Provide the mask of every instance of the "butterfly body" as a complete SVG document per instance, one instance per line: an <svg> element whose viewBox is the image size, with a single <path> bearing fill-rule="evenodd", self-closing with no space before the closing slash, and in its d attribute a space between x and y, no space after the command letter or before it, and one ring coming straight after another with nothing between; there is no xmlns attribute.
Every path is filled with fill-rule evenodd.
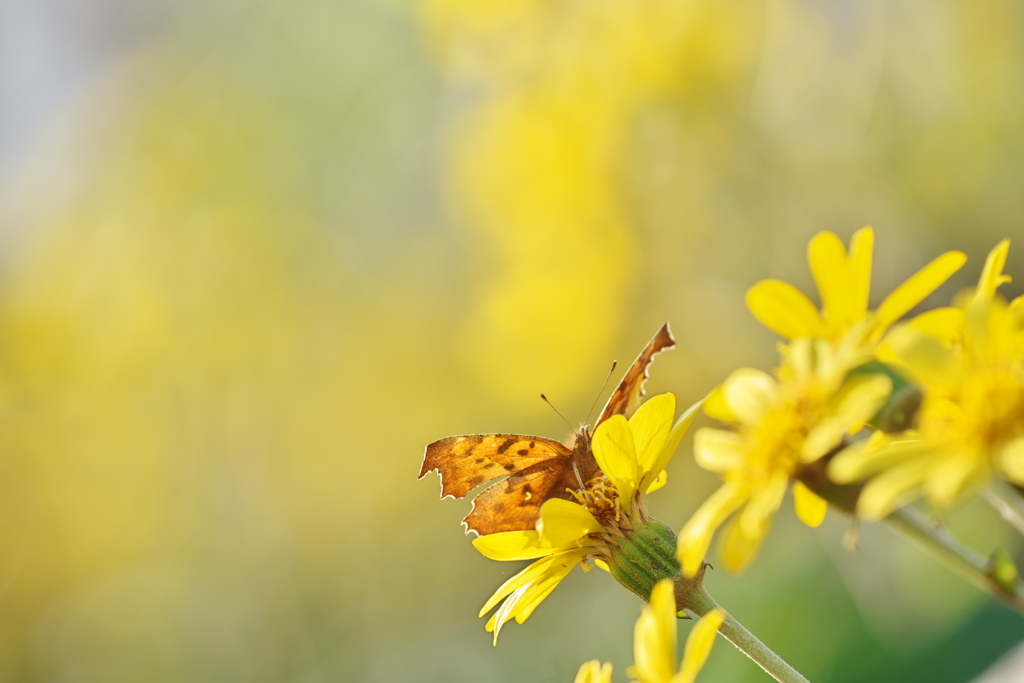
<svg viewBox="0 0 1024 683"><path fill-rule="evenodd" d="M488 487L476 496L471 512L463 521L467 529L482 535L506 531L529 530L535 527L542 503L551 498L573 499L572 492L582 489L585 483L599 474L600 470L591 448L591 428L586 425L576 430L567 444L542 437L511 434L483 434L452 436L427 445L419 478L434 470L441 475L442 497L463 498L476 487L500 477L504 479ZM630 413L639 401L649 365L656 354L675 345L667 324L662 327L633 364L610 398L594 427L613 415Z"/></svg>

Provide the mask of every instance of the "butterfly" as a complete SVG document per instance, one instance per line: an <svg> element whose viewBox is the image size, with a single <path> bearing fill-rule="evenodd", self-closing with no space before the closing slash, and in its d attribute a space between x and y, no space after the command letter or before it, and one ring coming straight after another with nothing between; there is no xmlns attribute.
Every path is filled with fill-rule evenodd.
<svg viewBox="0 0 1024 683"><path fill-rule="evenodd" d="M475 496L471 512L462 520L466 529L484 535L500 532L533 529L539 517L541 505L551 498L573 499L571 492L580 489L601 471L591 449L592 430L587 424L574 431L567 444L541 437L510 434L484 434L453 436L428 444L418 479L422 479L428 472L435 471L441 476L442 497L463 498L477 486L504 477ZM648 369L657 353L676 346L667 322L659 330L634 362L608 400L593 429L615 414L630 415L639 403Z"/></svg>

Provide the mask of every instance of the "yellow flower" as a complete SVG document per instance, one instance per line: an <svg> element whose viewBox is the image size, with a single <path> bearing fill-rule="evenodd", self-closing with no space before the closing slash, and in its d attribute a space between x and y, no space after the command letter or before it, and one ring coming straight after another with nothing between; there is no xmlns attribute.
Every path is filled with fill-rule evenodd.
<svg viewBox="0 0 1024 683"><path fill-rule="evenodd" d="M704 412L733 426L730 430L703 428L695 433L694 454L699 465L722 476L724 484L698 509L679 535L679 556L686 577L698 574L716 529L735 513L720 550L724 566L731 571L741 571L754 558L791 481L799 475L801 468L820 459L840 446L845 435L858 430L880 410L892 388L891 380L886 375L848 376L850 370L864 362L863 331L856 327L835 345L823 339L799 338L783 348L782 364L773 375L754 369L738 369L708 399ZM800 519L813 528L821 523L828 504L798 480L794 486L795 509Z"/></svg>
<svg viewBox="0 0 1024 683"><path fill-rule="evenodd" d="M890 326L935 290L963 265L967 258L962 252L952 251L943 254L928 264L887 296L873 313L868 310L874 236L871 228L863 228L852 236L848 253L838 236L830 232L819 232L808 244L808 260L822 303L820 312L807 296L788 283L772 279L757 283L747 292L746 301L751 313L765 326L786 338L815 337L838 341L854 327L866 320L870 321L864 329L866 341L872 344L878 342Z"/></svg>
<svg viewBox="0 0 1024 683"><path fill-rule="evenodd" d="M923 494L935 507L946 508L963 495L989 480L994 474L1024 486L1024 299L1009 304L994 290L1009 279L1001 273L1009 243L1004 240L990 254L978 286L953 309L959 314L944 317L944 324L925 331L914 325L894 332L890 340L891 359L919 384L923 394L915 431L893 436L878 435L835 458L829 465L829 476L839 484L868 479L858 502L858 513L868 519L882 519L896 508Z"/></svg>
<svg viewBox="0 0 1024 683"><path fill-rule="evenodd" d="M677 669L677 616L673 582L669 579L664 579L653 588L649 606L645 607L635 626L634 655L634 665L629 674L640 683L692 683L705 663L713 645L716 634L727 616L723 609L715 608L695 625L688 636L681 665ZM611 664L600 665L597 659L584 664L577 675L575 683L611 683Z"/></svg>
<svg viewBox="0 0 1024 683"><path fill-rule="evenodd" d="M599 425L593 437L592 448L602 473L577 494L578 502L552 498L544 503L536 530L497 533L473 539L474 546L488 558L503 561L531 559L535 561L500 587L479 612L482 616L501 603L485 627L494 633L495 645L502 625L513 618L522 624L577 563L589 570L588 561L605 566L620 538L646 519L646 494L662 486L666 479L664 469L696 413L699 403L688 409L673 425L676 398L671 394L661 394L644 403L629 420L615 415Z"/></svg>

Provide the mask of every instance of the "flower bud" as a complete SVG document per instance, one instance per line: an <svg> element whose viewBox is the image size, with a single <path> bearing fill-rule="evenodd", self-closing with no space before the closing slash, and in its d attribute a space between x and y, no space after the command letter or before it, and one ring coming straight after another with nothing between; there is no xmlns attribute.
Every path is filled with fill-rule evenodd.
<svg viewBox="0 0 1024 683"><path fill-rule="evenodd" d="M607 561L611 574L619 583L645 600L649 602L653 588L662 579L669 578L678 584L682 579L681 566L676 556L677 544L676 534L667 526L656 520L645 520L610 543L611 556Z"/></svg>

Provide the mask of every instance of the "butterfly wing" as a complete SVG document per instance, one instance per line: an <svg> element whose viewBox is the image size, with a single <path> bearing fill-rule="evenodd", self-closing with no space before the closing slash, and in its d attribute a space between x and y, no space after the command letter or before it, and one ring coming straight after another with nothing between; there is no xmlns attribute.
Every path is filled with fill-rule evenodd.
<svg viewBox="0 0 1024 683"><path fill-rule="evenodd" d="M464 498L475 487L503 476L508 478L487 488L475 498L472 511L464 520L466 526L482 535L503 531L534 529L542 502L551 497L564 497L565 482L571 475L571 449L556 441L539 437L505 434L455 436L428 444L419 477L436 470L442 478L442 497Z"/></svg>
<svg viewBox="0 0 1024 683"><path fill-rule="evenodd" d="M498 532L535 529L542 504L551 498L570 498L568 488L579 488L568 458L558 457L540 462L512 475L481 492L474 500L472 510L463 521L467 529L485 535Z"/></svg>
<svg viewBox="0 0 1024 683"><path fill-rule="evenodd" d="M620 414L628 416L635 410L644 392L643 387L648 375L648 369L654 358L660 352L675 347L675 341L666 322L654 336L629 369L607 402L596 424L600 423L614 415Z"/></svg>

